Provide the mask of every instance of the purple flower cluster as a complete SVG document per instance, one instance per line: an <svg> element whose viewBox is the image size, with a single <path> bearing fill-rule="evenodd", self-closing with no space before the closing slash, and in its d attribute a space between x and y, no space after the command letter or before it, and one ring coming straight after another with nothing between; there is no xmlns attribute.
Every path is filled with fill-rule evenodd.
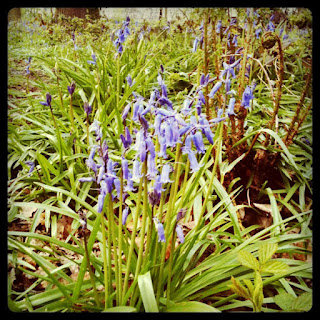
<svg viewBox="0 0 320 320"><path fill-rule="evenodd" d="M153 206L158 205L165 185L173 182L171 175L173 172L173 167L169 160L168 150L174 151L178 143L182 144L182 154L188 157L190 164L191 172L197 172L201 167L197 159L197 154L204 154L206 150L204 139L205 137L210 144L214 143L211 126L225 119L219 114L218 118L208 121L203 113L199 109L205 102L202 89L214 80L208 75L202 75L196 97L192 99L185 99L181 113L174 109L172 101L168 97L168 91L163 77L164 71L163 66L160 66L160 71L157 77L158 87L152 91L148 100L134 92L132 93L133 99L124 109L122 115L122 119L124 126L124 133L120 137L123 147L123 151L121 163L122 172L122 176L124 180L124 193L135 191L134 185L144 178L144 173L141 169L145 161L147 165L146 179L152 183L148 193L149 203ZM165 241L162 224L157 219L157 228L159 241ZM132 120L138 125L130 130L127 124L129 113L132 113ZM181 226L177 226L176 230L181 243L183 242ZM125 203L124 213L126 214L122 222L124 225L129 210ZM127 154L132 154L130 150L135 151L133 159L127 159ZM162 166L159 165L162 158ZM197 113L197 119L194 113Z"/></svg>
<svg viewBox="0 0 320 320"><path fill-rule="evenodd" d="M27 65L25 69L27 75L31 74L30 73L30 69L29 71L31 60L33 58L29 57L28 60L26 60Z"/></svg>
<svg viewBox="0 0 320 320"><path fill-rule="evenodd" d="M130 21L130 19L128 16L125 21L123 23L121 28L116 31L116 35L117 37L115 41L113 41L118 53L121 54L123 51L123 45L122 45L130 33L129 25Z"/></svg>
<svg viewBox="0 0 320 320"><path fill-rule="evenodd" d="M98 64L97 63L96 60L96 56L93 52L91 56L92 58L92 60L87 60L87 63L94 65Z"/></svg>
<svg viewBox="0 0 320 320"><path fill-rule="evenodd" d="M104 202L105 198L107 194L111 194L113 200L115 197L112 193L113 190L116 190L116 197L119 198L120 196L120 181L117 176L116 169L119 163L113 161L109 156L108 151L108 147L105 139L101 145L95 145L91 146L91 150L88 159L86 160L86 164L89 169L93 171L94 175L87 177L83 177L78 180L81 182L96 182L100 189L98 200L98 205L97 210L100 214L103 210ZM96 141L101 141L102 136L102 132L100 126L95 119L94 128L96 136Z"/></svg>

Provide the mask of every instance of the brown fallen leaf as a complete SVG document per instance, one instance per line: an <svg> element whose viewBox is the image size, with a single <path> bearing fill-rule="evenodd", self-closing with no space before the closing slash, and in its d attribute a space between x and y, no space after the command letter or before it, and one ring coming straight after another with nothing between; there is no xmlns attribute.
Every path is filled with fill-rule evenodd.
<svg viewBox="0 0 320 320"><path fill-rule="evenodd" d="M57 238L60 240L64 240L68 237L72 230L71 229L71 224L73 220L72 218L64 215L57 221Z"/></svg>

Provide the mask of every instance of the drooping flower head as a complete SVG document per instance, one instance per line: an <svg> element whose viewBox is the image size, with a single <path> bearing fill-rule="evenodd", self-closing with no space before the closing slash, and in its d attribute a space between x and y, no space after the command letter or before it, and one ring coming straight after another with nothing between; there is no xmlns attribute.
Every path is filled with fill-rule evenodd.
<svg viewBox="0 0 320 320"><path fill-rule="evenodd" d="M250 101L254 98L252 88L251 90L250 86L247 86L244 91L242 97L241 105L246 108L248 108L250 105Z"/></svg>
<svg viewBox="0 0 320 320"><path fill-rule="evenodd" d="M84 104L84 110L87 116L89 116L92 112L92 106L88 104L90 103L86 102Z"/></svg>
<svg viewBox="0 0 320 320"><path fill-rule="evenodd" d="M75 82L73 81L70 86L67 86L68 91L70 95L74 95L73 94L75 90Z"/></svg>
<svg viewBox="0 0 320 320"><path fill-rule="evenodd" d="M46 95L46 102L41 102L39 103L45 106L49 106L51 107L52 96L48 93Z"/></svg>

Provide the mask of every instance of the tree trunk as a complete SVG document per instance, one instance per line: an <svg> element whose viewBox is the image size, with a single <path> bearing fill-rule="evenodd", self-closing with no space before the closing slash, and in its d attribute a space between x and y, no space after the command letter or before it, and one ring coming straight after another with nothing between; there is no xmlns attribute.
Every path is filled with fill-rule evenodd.
<svg viewBox="0 0 320 320"><path fill-rule="evenodd" d="M8 22L12 21L16 21L21 19L21 12L20 8L12 8L8 13Z"/></svg>
<svg viewBox="0 0 320 320"><path fill-rule="evenodd" d="M56 17L60 14L62 14L69 17L76 17L84 19L86 15L89 15L91 19L98 19L100 15L99 14L99 8L56 8Z"/></svg>

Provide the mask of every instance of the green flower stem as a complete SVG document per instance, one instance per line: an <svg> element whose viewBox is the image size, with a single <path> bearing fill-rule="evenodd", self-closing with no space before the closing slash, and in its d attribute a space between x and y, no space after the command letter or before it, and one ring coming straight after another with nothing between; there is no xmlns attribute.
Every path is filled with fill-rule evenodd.
<svg viewBox="0 0 320 320"><path fill-rule="evenodd" d="M207 8L205 14L204 33L204 54L203 59L204 57L203 65L204 63L203 70L204 74L207 75L208 73L208 26L209 12L209 8ZM208 90L208 86L206 86L204 96L205 94L205 105L206 115L209 121L210 118L211 120L211 114L209 105Z"/></svg>
<svg viewBox="0 0 320 320"><path fill-rule="evenodd" d="M139 273L141 269L143 254L145 236L145 232L148 213L148 198L147 177L147 159L145 159L143 166L143 178L144 182L143 203L143 208L142 223L140 233L140 244L138 254L137 265L136 263L135 277L138 277ZM136 287L131 301L131 305L134 306L138 294L137 287ZM147 258L145 255L145 259Z"/></svg>
<svg viewBox="0 0 320 320"><path fill-rule="evenodd" d="M125 299L125 295L128 288L128 283L130 271L130 266L132 258L133 251L135 243L135 239L137 228L137 223L138 223L141 204L141 199L143 183L143 179L140 179L139 188L137 198L137 205L135 214L134 219L134 223L131 235L131 237L128 255L127 261L126 270L123 288L123 295L122 302L120 303L124 304L126 303Z"/></svg>
<svg viewBox="0 0 320 320"><path fill-rule="evenodd" d="M122 126L122 122L120 116L120 109L119 111L120 103L120 74L120 55L118 55L117 60L117 98L116 102L118 113L117 111L118 121L118 136L120 136L120 134L123 130Z"/></svg>
<svg viewBox="0 0 320 320"><path fill-rule="evenodd" d="M171 187L172 192L171 190L168 206L166 217L165 226L165 238L168 239L169 235L170 227L172 219L173 205L174 205L179 181L181 162L180 164L181 152L181 144L178 142L176 152L175 167L172 179L174 181ZM167 246L164 244L161 249L161 253L160 268L158 282L156 298L157 303L159 304L160 295L162 294L163 286L162 288L163 274Z"/></svg>
<svg viewBox="0 0 320 320"><path fill-rule="evenodd" d="M111 260L108 268L108 261L106 243L106 235L105 228L104 219L105 203L104 206L103 210L101 214L102 215L101 220L102 241L103 253L104 273L104 277L105 295L105 309L109 308L108 307L108 300L110 293L110 287L109 283L111 280ZM108 249L110 249L109 240L108 238ZM110 253L108 256L109 256L110 259Z"/></svg>
<svg viewBox="0 0 320 320"><path fill-rule="evenodd" d="M205 211L206 211L206 206L209 198L212 193L212 187L214 178L216 174L218 163L218 158L221 152L222 143L223 127L223 122L224 121L220 122L217 130L219 131L219 136L217 140L218 145L217 146L216 158L215 159L213 168L206 195L204 201L202 205L202 209L199 217L197 225L196 225L194 230L195 234L199 229L202 222L203 221L201 221Z"/></svg>
<svg viewBox="0 0 320 320"><path fill-rule="evenodd" d="M122 249L122 241L123 241L122 237L123 233L122 218L123 212L122 208L123 204L123 185L124 187L123 178L123 173L121 168L120 175L120 191L119 210L119 221L118 232L118 236L119 262L118 276L119 282L119 287L118 285L117 290L119 293L119 297L122 298ZM120 303L121 305L121 299L120 301L119 299Z"/></svg>
<svg viewBox="0 0 320 320"><path fill-rule="evenodd" d="M167 301L167 306L170 300L171 284L172 271L173 259L173 255L175 248L176 236L175 227L172 232L171 243L170 253L169 260L168 272L167 287L166 295Z"/></svg>
<svg viewBox="0 0 320 320"><path fill-rule="evenodd" d="M117 306L118 304L119 306L121 297L119 295L119 291L118 289L120 285L118 256L117 249L116 232L115 228L114 213L113 206L112 195L110 192L108 195L108 208L107 212L108 224L108 241L112 242L113 251L114 259L115 272L116 292L116 296ZM111 242L110 244L110 254L111 252ZM110 263L111 261L111 254L110 256Z"/></svg>
<svg viewBox="0 0 320 320"><path fill-rule="evenodd" d="M153 233L153 227L154 223L153 222L154 206L152 206L150 221L148 227L147 233L147 237L145 251L145 258L142 265L142 267L143 269L147 262L151 260L149 254L150 247ZM146 258L149 257L149 259Z"/></svg>
<svg viewBox="0 0 320 320"><path fill-rule="evenodd" d="M95 300L98 307L100 307L100 303L96 287L95 283L94 274L92 270L90 260L90 256L88 251L86 235L85 231L85 229L83 233L84 237L84 241L85 255L87 260L87 264L90 276L90 278L92 285L94 293Z"/></svg>
<svg viewBox="0 0 320 320"><path fill-rule="evenodd" d="M197 238L198 237L194 235L199 231L199 229L202 223L202 218L206 209L206 205L210 195L212 194L212 191L211 191L214 178L216 173L218 161L218 156L221 151L222 142L223 122L220 122L217 129L219 136L215 143L218 143L216 155L216 160L214 163L214 165L209 183L208 189L202 208L197 225L195 227L187 236L191 237L191 241L186 244L185 252L185 256L187 256L191 249L192 249ZM180 279L180 283L176 286L179 287L183 279Z"/></svg>
<svg viewBox="0 0 320 320"><path fill-rule="evenodd" d="M62 94L59 81L58 70L58 64L56 63L54 70L55 70L57 85L60 101L60 105L59 105L62 116L63 114L67 119L67 115L64 109L63 98L62 99Z"/></svg>
<svg viewBox="0 0 320 320"><path fill-rule="evenodd" d="M87 145L89 146L90 145L89 140L89 118L87 114L86 117L86 124L87 138Z"/></svg>
<svg viewBox="0 0 320 320"><path fill-rule="evenodd" d="M157 241L157 235L155 231L153 234L152 241L152 245L151 247L155 249L151 252L152 257L151 258L152 264L150 265L155 266L156 266L158 255L159 245L159 241ZM158 212L157 216L160 221L162 215L164 202L167 196L168 190L168 188L166 188L166 191L161 193L160 202L159 209L158 207ZM154 275L158 275L158 273L159 267L155 267L152 271L152 276ZM155 241L155 245L154 243Z"/></svg>
<svg viewBox="0 0 320 320"><path fill-rule="evenodd" d="M250 45L250 41L252 37L252 22L253 8L250 8L250 13L248 19L248 31L246 34L245 42L244 43L243 60L243 64L241 68L240 80L240 84L238 92L239 92L239 96L241 97L243 93L245 84L245 76L247 57L248 53L248 49Z"/></svg>
<svg viewBox="0 0 320 320"><path fill-rule="evenodd" d="M60 164L59 168L61 174L63 171L63 153L62 144L61 135L58 125L57 127L56 119L55 119L51 105L49 105L50 111L54 124L54 126L56 130L57 138L59 142L59 149L60 158L59 160Z"/></svg>
<svg viewBox="0 0 320 320"><path fill-rule="evenodd" d="M72 132L74 133L75 131L74 120L73 109L72 96L70 93L70 107L69 111L71 124L72 128Z"/></svg>

